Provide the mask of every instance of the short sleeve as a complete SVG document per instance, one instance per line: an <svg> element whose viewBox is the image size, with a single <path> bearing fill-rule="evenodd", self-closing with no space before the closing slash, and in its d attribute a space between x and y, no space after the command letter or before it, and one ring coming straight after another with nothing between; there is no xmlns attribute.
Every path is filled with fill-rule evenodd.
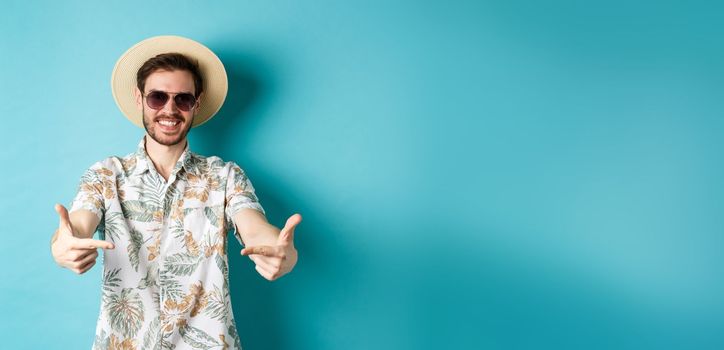
<svg viewBox="0 0 724 350"><path fill-rule="evenodd" d="M94 165L83 174L80 181L77 193L71 204L71 209L68 211L73 212L82 209L89 210L98 216L102 220L105 210L103 193L104 189L102 179Z"/></svg>
<svg viewBox="0 0 724 350"><path fill-rule="evenodd" d="M266 214L256 195L253 185L242 169L237 165L231 162L231 166L227 180L226 187L226 205L225 209L226 227L233 227L235 236L240 243L244 244L234 224L233 219L234 215L243 209L247 208L254 209L264 214Z"/></svg>

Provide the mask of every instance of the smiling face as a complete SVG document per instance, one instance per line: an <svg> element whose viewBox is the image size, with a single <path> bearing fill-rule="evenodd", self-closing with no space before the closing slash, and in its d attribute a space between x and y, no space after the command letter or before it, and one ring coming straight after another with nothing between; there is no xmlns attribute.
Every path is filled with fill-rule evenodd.
<svg viewBox="0 0 724 350"><path fill-rule="evenodd" d="M161 145L172 146L186 141L186 137L192 125L194 116L198 112L200 104L200 95L193 108L188 111L184 111L178 108L173 98L180 93L189 93L193 95L195 91L194 80L190 72L183 70L159 70L150 74L146 80L143 94L136 88L136 106L142 111L144 127L151 138ZM171 96L161 109L153 109L149 107L146 96L153 91L162 91L167 93Z"/></svg>

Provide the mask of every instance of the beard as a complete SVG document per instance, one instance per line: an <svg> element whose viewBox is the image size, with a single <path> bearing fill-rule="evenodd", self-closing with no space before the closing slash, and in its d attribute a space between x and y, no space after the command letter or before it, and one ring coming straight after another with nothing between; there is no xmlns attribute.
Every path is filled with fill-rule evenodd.
<svg viewBox="0 0 724 350"><path fill-rule="evenodd" d="M156 123L153 121L149 121L145 116L145 111L142 111L142 119L144 128L150 137L158 143L165 146L173 146L185 141L187 134L188 134L193 123L193 119L177 136L167 136L161 131L157 131L155 127ZM155 118L165 117L179 120L183 124L184 120L182 116L178 114L173 114L171 115L159 115Z"/></svg>

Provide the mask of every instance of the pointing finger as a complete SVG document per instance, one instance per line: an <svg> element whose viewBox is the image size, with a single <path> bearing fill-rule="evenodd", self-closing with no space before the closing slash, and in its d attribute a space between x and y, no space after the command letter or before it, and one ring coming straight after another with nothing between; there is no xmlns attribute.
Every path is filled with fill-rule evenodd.
<svg viewBox="0 0 724 350"><path fill-rule="evenodd" d="M256 246L252 247L247 247L243 249L242 248L241 254L247 256L251 254L257 254L267 256L275 256L276 252L276 251L275 247L267 246Z"/></svg>
<svg viewBox="0 0 724 350"><path fill-rule="evenodd" d="M95 249L99 248L106 249L114 249L114 245L111 242L87 238L85 239L79 239L73 244L73 248L82 249Z"/></svg>

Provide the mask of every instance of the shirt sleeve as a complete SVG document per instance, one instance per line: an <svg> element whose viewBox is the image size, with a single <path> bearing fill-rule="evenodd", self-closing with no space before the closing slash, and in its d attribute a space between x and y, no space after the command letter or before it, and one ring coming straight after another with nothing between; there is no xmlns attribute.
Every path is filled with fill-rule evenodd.
<svg viewBox="0 0 724 350"><path fill-rule="evenodd" d="M234 231L234 235L241 244L244 245L240 235L236 228L233 219L234 215L244 208L249 208L254 209L264 214L266 214L256 195L253 185L242 169L237 165L232 163L227 180L226 189L226 205L225 209L226 227L233 227Z"/></svg>
<svg viewBox="0 0 724 350"><path fill-rule="evenodd" d="M105 212L104 198L103 194L104 190L104 186L103 181L99 173L100 165L94 165L83 173L80 181L77 193L71 204L69 212L73 212L81 209L85 209L90 211L97 215L101 221Z"/></svg>

